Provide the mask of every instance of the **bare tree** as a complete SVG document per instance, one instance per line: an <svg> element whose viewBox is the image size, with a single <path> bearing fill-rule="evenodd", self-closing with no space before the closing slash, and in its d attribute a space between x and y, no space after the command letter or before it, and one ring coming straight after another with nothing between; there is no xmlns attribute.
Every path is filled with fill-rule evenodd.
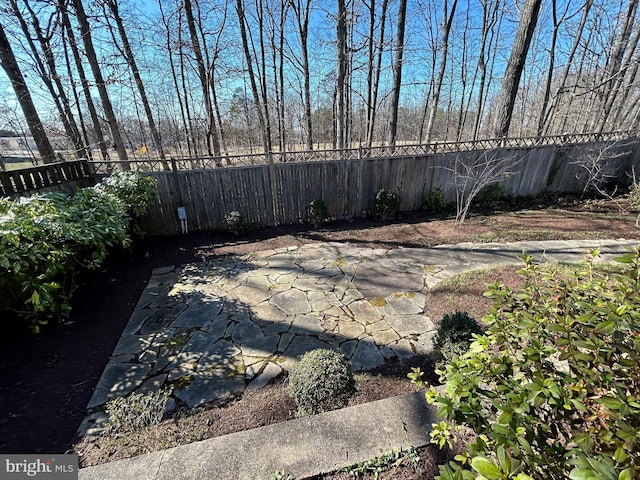
<svg viewBox="0 0 640 480"><path fill-rule="evenodd" d="M214 113L209 92L209 82L197 30L193 13L193 6L191 0L184 0L184 10L187 22L188 29L191 39L191 43L197 66L198 75L202 89L203 100L207 117L207 131L206 142L209 155L220 156L220 147Z"/></svg>
<svg viewBox="0 0 640 480"><path fill-rule="evenodd" d="M250 49L250 42L247 33L247 21L244 7L243 0L236 0L236 10L239 21L241 38L243 50L247 64L247 71L249 78L255 106L258 114L258 118L262 134L264 153L271 153L271 135L266 92L266 81L262 81L260 90L259 91L254 70L254 61ZM262 60L264 63L264 51L262 51ZM264 44L261 40L261 48L264 49ZM264 74L264 67L261 72ZM269 160L272 161L272 156ZM261 30L260 35L263 34Z"/></svg>
<svg viewBox="0 0 640 480"><path fill-rule="evenodd" d="M31 95L7 37L2 24L0 24L0 63L10 81L26 120L41 157L45 163L51 163L56 162L56 156L47 136L32 99Z"/></svg>
<svg viewBox="0 0 640 480"><path fill-rule="evenodd" d="M529 47L538 19L542 0L525 0L522 10L519 24L513 44L509 60L504 75L500 94L497 101L496 114L494 125L494 135L498 137L504 137L508 135L517 94Z"/></svg>
<svg viewBox="0 0 640 480"><path fill-rule="evenodd" d="M400 0L398 12L397 34L395 60L393 67L393 83L391 99L389 129L389 145L395 146L397 131L398 110L402 77L405 28L406 20L407 0Z"/></svg>
<svg viewBox="0 0 640 480"><path fill-rule="evenodd" d="M526 159L516 153L510 153L503 149L491 149L483 151L462 152L455 154L453 165L450 169L454 176L454 180L456 196L456 218L455 222L458 226L463 224L468 214L473 202L486 187L498 183L515 174L519 165Z"/></svg>
<svg viewBox="0 0 640 480"><path fill-rule="evenodd" d="M567 80L571 69L574 65L573 62L577 51L581 41L582 37L589 15L594 0L586 0L581 8L582 12L581 19L574 36L574 40L555 94L549 107L543 110L543 116L542 120L544 127L543 134L547 134L551 131L552 119L557 110L559 102L562 96L566 91ZM553 71L550 67L549 71Z"/></svg>
<svg viewBox="0 0 640 480"><path fill-rule="evenodd" d="M61 14L62 22L66 36L62 37L68 41L81 84L82 90L92 123L93 129L103 160L107 161L109 157L108 151L100 123L95 105L91 96L89 82L86 76L80 53L75 39L75 35L71 24L67 9L67 2L64 0L59 0L58 7ZM78 116L82 119L82 114Z"/></svg>
<svg viewBox="0 0 640 480"><path fill-rule="evenodd" d="M311 84L310 80L311 74L310 70L308 44L310 15L311 11L311 0L290 0L290 6L294 14L295 23L297 28L297 33L301 51L300 60L303 78L303 92L302 97L305 132L305 145L307 150L313 150L313 129L311 107Z"/></svg>
<svg viewBox="0 0 640 480"><path fill-rule="evenodd" d="M348 73L347 30L347 12L345 0L338 0L338 14L336 22L337 74L336 80L335 105L336 149L342 149L346 148L347 136L347 98L348 92L347 77Z"/></svg>
<svg viewBox="0 0 640 480"><path fill-rule="evenodd" d="M627 165L618 161L622 158L628 158L631 152L629 142L627 141L618 140L612 141L597 142L585 145L579 148L575 147L570 164L579 166L582 171L575 176L584 183L581 195L581 199L585 197L589 192L595 192L604 197L612 199L614 195L606 192L605 188L611 179L620 178L622 172Z"/></svg>
<svg viewBox="0 0 640 480"><path fill-rule="evenodd" d="M376 18L376 5L375 0L371 0L369 7L370 15L368 50L367 79L367 95L366 106L367 110L366 127L366 146L370 148L373 143L378 107L378 101L381 71L385 42L385 34L387 19L387 13L389 0L383 0L379 20L378 40L374 41Z"/></svg>
<svg viewBox="0 0 640 480"><path fill-rule="evenodd" d="M149 126L152 137L161 159L165 159L165 155L162 140L157 128L155 120L149 102L143 80L142 80L138 66L130 44L129 39L120 14L118 0L104 0L106 6L111 13L115 22L122 44L122 54L126 61L132 73Z"/></svg>
<svg viewBox="0 0 640 480"><path fill-rule="evenodd" d="M85 46L85 53L95 79L97 87L105 114L107 121L109 124L112 137L119 160L124 161L128 160L126 149L121 135L120 130L107 89L97 57L92 38L89 25L84 7L81 0L71 0L77 17L84 46ZM123 162L123 168L128 170L129 164Z"/></svg>
<svg viewBox="0 0 640 480"><path fill-rule="evenodd" d="M27 0L23 0L24 7L26 8L30 18L31 30L26 19L15 0L9 0L11 10L19 23L29 46L40 77L49 92L58 112L66 134L74 148L74 153L77 158L83 158L85 154L85 149L71 109L69 100L61 80L53 54L51 40L54 36L58 27L58 18L59 12L47 12L49 16L47 23L46 32L42 29L39 17ZM34 39L38 42L40 49L36 46ZM46 14L41 10L40 15Z"/></svg>
<svg viewBox="0 0 640 480"><path fill-rule="evenodd" d="M453 0L450 12L448 6L448 0L444 0L442 4L443 14L443 22L441 28L442 41L441 45L440 64L437 78L435 81L433 96L428 123L426 129L426 142L430 142L433 131L436 114L438 107L441 91L443 81L447 65L450 32L457 5L457 0Z"/></svg>
<svg viewBox="0 0 640 480"><path fill-rule="evenodd" d="M607 66L604 73L605 77L605 82L601 84L602 92L602 113L598 127L598 131L604 131L610 120L610 115L615 101L618 100L625 77L627 72L631 70L630 65L632 60L637 63L637 59L632 59L640 38L640 25L637 24L636 17L636 13L638 9L638 0L630 0L628 8L619 35L615 43ZM632 36L631 33L635 23L635 30Z"/></svg>

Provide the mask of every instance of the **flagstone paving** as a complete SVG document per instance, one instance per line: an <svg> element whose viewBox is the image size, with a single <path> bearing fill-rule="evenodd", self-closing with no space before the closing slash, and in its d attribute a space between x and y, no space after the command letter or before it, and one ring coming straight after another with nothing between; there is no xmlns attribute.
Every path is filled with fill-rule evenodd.
<svg viewBox="0 0 640 480"><path fill-rule="evenodd" d="M260 388L281 373L294 367L300 355L315 348L330 348L341 352L350 360L355 371L371 369L393 358L406 358L431 351L435 325L424 313L428 291L443 279L461 272L499 264L515 264L523 250L543 261L581 261L591 249L602 247L604 262L636 245L637 241L559 241L555 242L519 242L508 244L462 244L425 248L371 249L331 243L315 244L220 258L201 263L155 269L88 404L88 415L81 429L82 433L91 432L104 419L103 406L111 399L131 393L166 388L171 391L170 409L183 404L190 408L248 389Z"/></svg>

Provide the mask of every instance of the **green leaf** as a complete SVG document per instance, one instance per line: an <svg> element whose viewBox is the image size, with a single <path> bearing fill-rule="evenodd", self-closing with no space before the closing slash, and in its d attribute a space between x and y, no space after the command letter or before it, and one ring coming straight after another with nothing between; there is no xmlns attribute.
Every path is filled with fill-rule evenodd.
<svg viewBox="0 0 640 480"><path fill-rule="evenodd" d="M593 471L589 468L580 468L576 467L570 472L569 477L572 480L600 480L595 475Z"/></svg>
<svg viewBox="0 0 640 480"><path fill-rule="evenodd" d="M485 477L489 480L498 480L502 478L502 470L488 459L484 457L474 457L471 462L473 469Z"/></svg>
<svg viewBox="0 0 640 480"><path fill-rule="evenodd" d="M626 469L622 471L621 471L618 477L618 480L632 480L631 472L630 469Z"/></svg>

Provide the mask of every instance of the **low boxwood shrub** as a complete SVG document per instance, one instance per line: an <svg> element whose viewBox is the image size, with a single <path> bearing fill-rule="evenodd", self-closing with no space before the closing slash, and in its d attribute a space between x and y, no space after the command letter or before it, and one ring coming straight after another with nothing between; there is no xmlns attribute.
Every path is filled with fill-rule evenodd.
<svg viewBox="0 0 640 480"><path fill-rule="evenodd" d="M445 202L445 196L444 192L440 187L435 189L431 190L425 195L422 206L423 210L432 213L439 213L444 211L448 208Z"/></svg>
<svg viewBox="0 0 640 480"><path fill-rule="evenodd" d="M153 177L141 175L128 171L116 173L104 178L96 187L98 191L112 194L124 204L128 215L135 233L142 233L138 226L138 219L144 214L155 199L157 195L157 182Z"/></svg>
<svg viewBox="0 0 640 480"><path fill-rule="evenodd" d="M142 212L142 207L153 199L149 193L156 180L144 180L145 193L139 197L133 192L119 197L117 185L104 188L101 183L94 187L79 190L72 196L60 193L53 193L20 198L15 200L0 199L0 311L12 311L27 320L34 332L49 319L66 317L70 310L70 299L75 287L75 279L79 269L99 267L113 246L129 247L131 240L131 217L129 212Z"/></svg>
<svg viewBox="0 0 640 480"><path fill-rule="evenodd" d="M301 356L297 365L290 374L287 390L298 404L298 414L302 416L316 414L333 410L346 406L348 401L355 392L355 381L349 363L342 354L328 349L316 349Z"/></svg>
<svg viewBox="0 0 640 480"><path fill-rule="evenodd" d="M327 207L322 199L316 199L311 201L309 205L309 218L312 224L317 228L328 219L329 216Z"/></svg>
<svg viewBox="0 0 640 480"><path fill-rule="evenodd" d="M105 407L107 416L107 420L104 431L107 434L125 433L139 431L149 426L158 424L162 421L169 396L167 391L163 390L159 390L145 393L134 392L124 397L119 397L109 401Z"/></svg>
<svg viewBox="0 0 640 480"><path fill-rule="evenodd" d="M383 188L376 194L374 208L374 216L379 220L384 221L396 219L400 206L400 198L397 192Z"/></svg>
<svg viewBox="0 0 640 480"><path fill-rule="evenodd" d="M236 237L242 236L247 230L247 224L244 216L241 212L237 211L231 211L225 215L224 220L228 230Z"/></svg>
<svg viewBox="0 0 640 480"><path fill-rule="evenodd" d="M438 330L434 339L434 349L439 352L442 358L437 367L441 367L455 357L466 353L473 339L473 335L479 335L483 333L483 330L477 321L466 312L456 311L456 312L445 314L440 322Z"/></svg>
<svg viewBox="0 0 640 480"><path fill-rule="evenodd" d="M469 428L475 432L475 441L469 444L466 452L440 469L440 479L531 479L544 478L629 480L640 477L640 247L618 259L625 267L623 273L609 277L593 270L593 258L574 274L559 276L552 271L541 271L530 256L523 254L525 286L517 292L499 283L491 285L486 295L495 301L484 321L490 328L473 342L468 353L452 360L443 376L447 388L440 394L432 389L427 394L428 401L437 406L438 414L454 424L454 428L444 421L433 426L432 440L441 445L449 444L457 428Z"/></svg>
<svg viewBox="0 0 640 480"><path fill-rule="evenodd" d="M502 207L503 205L509 198L505 188L501 183L492 183L483 188L479 195L478 194L477 204L482 207L496 210Z"/></svg>

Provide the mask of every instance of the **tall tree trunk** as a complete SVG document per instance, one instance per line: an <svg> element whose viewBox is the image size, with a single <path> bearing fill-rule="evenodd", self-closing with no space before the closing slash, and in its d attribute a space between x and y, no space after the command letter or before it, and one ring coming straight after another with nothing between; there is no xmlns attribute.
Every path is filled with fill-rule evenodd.
<svg viewBox="0 0 640 480"><path fill-rule="evenodd" d="M404 41L406 18L407 0L400 0L399 4L398 15L396 51L396 56L393 68L393 83L391 100L389 130L389 145L394 146L396 142L397 128L398 111L400 92L402 80L403 57L404 47Z"/></svg>
<svg viewBox="0 0 640 480"><path fill-rule="evenodd" d="M83 5L81 0L71 0L73 6L76 13L84 46L85 46L85 53L95 79L96 83L107 121L110 127L112 137L119 160L126 162L128 158L119 127L107 90L106 85L101 72L90 31L89 25ZM129 164L124 162L123 169L129 169Z"/></svg>
<svg viewBox="0 0 640 480"><path fill-rule="evenodd" d="M253 66L253 61L249 47L249 41L247 36L245 12L243 4L243 0L236 0L236 11L238 16L239 22L242 45L245 58L247 65L247 69L254 102L257 112L262 136L264 152L271 153L271 142L270 133L267 126L267 121L263 107L260 94L255 78Z"/></svg>
<svg viewBox="0 0 640 480"><path fill-rule="evenodd" d="M308 46L309 21L310 17L310 0L291 0L290 5L294 12L301 49L301 63L303 79L303 90L302 94L303 106L303 112L305 131L305 142L306 150L313 150L313 130L311 110L311 99L310 70Z"/></svg>
<svg viewBox="0 0 640 480"><path fill-rule="evenodd" d="M525 0L522 10L519 24L509 60L505 71L500 94L497 101L497 106L496 110L497 114L494 125L494 135L500 138L508 136L513 110L530 43L537 23L542 0Z"/></svg>
<svg viewBox="0 0 640 480"><path fill-rule="evenodd" d="M136 84L149 126L153 140L158 151L161 159L165 159L165 156L162 139L158 131L150 106L143 81L140 74L138 66L119 12L118 0L106 0L106 3L113 16L122 42L125 58L131 70Z"/></svg>
<svg viewBox="0 0 640 480"><path fill-rule="evenodd" d="M573 62L576 53L582 39L582 35L594 0L586 0L582 8L583 11L579 25L574 37L574 41L568 57L557 89L550 107L546 111L544 121L543 119L544 127L543 134L549 134L552 126L552 119L557 111L558 105L563 93L565 93L567 80L572 67L574 67Z"/></svg>
<svg viewBox="0 0 640 480"><path fill-rule="evenodd" d="M69 101L57 71L57 67L51 51L50 39L53 34L49 32L46 36L41 28L39 19L31 7L27 0L22 1L30 14L33 29L32 33L15 0L10 0L10 5L15 17L19 22L35 60L42 80L52 97L67 136L73 145L75 158L83 158L85 149L72 112ZM50 18L49 25L57 24L54 13ZM36 38L40 46L39 52L32 38Z"/></svg>
<svg viewBox="0 0 640 480"><path fill-rule="evenodd" d="M201 48L197 33L191 0L184 0L184 8L187 21L187 25L191 39L193 51L196 61L198 74L201 85L204 104L208 122L207 129L206 144L209 155L220 156L220 148L215 119L209 93L209 83Z"/></svg>
<svg viewBox="0 0 640 480"><path fill-rule="evenodd" d="M42 160L46 163L51 163L56 162L56 156L47 136L34 104L30 93L2 25L0 23L0 63L11 83L13 89L16 95Z"/></svg>
<svg viewBox="0 0 640 480"><path fill-rule="evenodd" d="M91 143L81 106L80 97L78 91L74 86L71 90L78 115L80 130L85 147L84 155L89 159L93 160L92 152L90 147ZM65 62L68 78L75 84L74 76L71 59L69 55L69 49L67 36L65 35L64 28L64 22L63 24L63 30L61 33L61 38L64 54Z"/></svg>
<svg viewBox="0 0 640 480"><path fill-rule="evenodd" d="M366 146L371 147L373 143L377 113L377 109L381 68L384 49L386 21L389 0L383 0L381 8L380 23L377 42L374 42L375 26L375 21L376 17L375 10L375 0L372 0L370 6L369 51L367 71L367 107L366 130Z"/></svg>
<svg viewBox="0 0 640 480"><path fill-rule="evenodd" d="M337 46L337 66L336 91L336 106L335 110L336 122L336 149L344 149L346 146L346 132L347 128L346 121L346 95L347 63L347 27L346 18L347 14L345 0L338 0L338 12L336 32Z"/></svg>
<svg viewBox="0 0 640 480"><path fill-rule="evenodd" d="M89 83L85 73L82 59L75 39L75 35L70 21L67 9L67 5L65 0L60 0L58 4L63 24L72 53L81 84L83 93L92 123L94 132L103 160L108 162L109 158L108 149L104 137L95 105L91 96Z"/></svg>
<svg viewBox="0 0 640 480"><path fill-rule="evenodd" d="M607 85L603 86L605 94L604 96L602 116L598 131L603 132L608 125L609 130L616 129L616 125L609 125L609 118L614 102L617 100L632 58L638 43L640 32L640 28L636 23L636 27L633 37L630 36L632 28L635 22L635 18L638 6L638 0L631 0L627 14L625 18L624 25L614 49L612 65L606 69L605 74L608 78Z"/></svg>
<svg viewBox="0 0 640 480"><path fill-rule="evenodd" d="M549 64L547 72L547 76L544 89L543 101L542 103L536 132L537 136L541 136L544 132L544 125L547 117L547 113L555 65L555 52L560 24L562 19L558 20L557 5L557 0L551 0L552 5L553 29L551 39L551 43L549 51Z"/></svg>
<svg viewBox="0 0 640 480"><path fill-rule="evenodd" d="M180 145L182 145L181 139L184 138L189 156L197 156L197 151L193 150L195 142L191 120L185 107L186 99L186 92L184 88L180 89L180 84L174 60L173 46L171 40L171 33L172 29L162 6L162 0L157 0L162 22L166 33L166 42L165 47L168 55L173 87L174 87L180 111L180 119L182 124L184 137L178 135L177 139ZM178 35L179 63L181 71L183 67L181 33L181 24L179 21ZM185 92L185 98L183 99L182 92Z"/></svg>
<svg viewBox="0 0 640 480"><path fill-rule="evenodd" d="M453 0L450 13L448 10L448 0L443 0L443 7L442 41L441 50L441 55L438 76L435 83L432 103L428 122L426 130L426 141L430 143L432 135L440 97L441 89L447 64L449 41L449 37L453 20L457 6L457 0Z"/></svg>

